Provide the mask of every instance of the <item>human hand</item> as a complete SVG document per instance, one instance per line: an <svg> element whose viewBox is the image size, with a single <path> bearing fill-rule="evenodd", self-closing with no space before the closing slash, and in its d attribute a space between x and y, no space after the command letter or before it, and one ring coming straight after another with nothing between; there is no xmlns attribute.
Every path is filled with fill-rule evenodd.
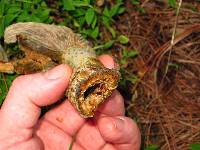
<svg viewBox="0 0 200 150"><path fill-rule="evenodd" d="M97 111L94 117L95 118L85 119L81 117L68 100L65 101L49 111L41 118L39 118L42 106L44 106L52 104L59 100L67 88L72 70L68 65L60 65L45 73L40 73L18 77L13 83L6 99L0 110L0 150L68 150L71 143L72 145L72 150L139 150L140 144L140 133L135 123L129 118L124 116L124 105L122 96L115 90L112 95ZM106 67L113 68L114 64L112 58L106 55L103 55L99 58ZM76 140L72 143L73 138Z"/></svg>

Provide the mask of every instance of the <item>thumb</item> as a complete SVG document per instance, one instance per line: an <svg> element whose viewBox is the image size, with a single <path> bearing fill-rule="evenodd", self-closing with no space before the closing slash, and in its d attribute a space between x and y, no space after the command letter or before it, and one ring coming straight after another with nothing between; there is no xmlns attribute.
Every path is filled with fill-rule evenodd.
<svg viewBox="0 0 200 150"><path fill-rule="evenodd" d="M0 128L12 129L12 131L19 131L25 128L32 128L36 124L38 119L40 115L40 106L48 105L54 103L62 96L66 89L69 81L70 77L72 71L69 66L65 65L60 65L45 73L39 73L30 75L26 75L18 77L13 83L11 87L7 97L1 109L0 114Z"/></svg>

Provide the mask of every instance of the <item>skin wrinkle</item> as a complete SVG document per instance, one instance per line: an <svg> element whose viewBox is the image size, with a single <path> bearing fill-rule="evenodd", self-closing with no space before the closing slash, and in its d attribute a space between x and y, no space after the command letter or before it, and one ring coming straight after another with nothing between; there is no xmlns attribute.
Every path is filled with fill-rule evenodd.
<svg viewBox="0 0 200 150"><path fill-rule="evenodd" d="M112 143L107 142L104 146L104 147L103 146L101 150L118 150L113 145L111 145ZM107 147L109 147L107 148ZM108 149L108 148L110 148ZM111 148L113 148L111 149ZM106 149L105 149L106 148Z"/></svg>
<svg viewBox="0 0 200 150"><path fill-rule="evenodd" d="M51 121L46 118L41 119L45 122L45 121L52 125L53 126L57 127L58 129L62 131L68 135L70 136L74 136L70 134L69 133L58 126L56 125L58 124L56 124L52 121Z"/></svg>
<svg viewBox="0 0 200 150"><path fill-rule="evenodd" d="M92 124L93 122L95 126L96 125L97 130L98 130L101 137L104 141L104 145L102 145L99 149L99 150L103 150L101 149L107 144L102 135L98 127L96 120L94 120L96 119L92 120Z"/></svg>
<svg viewBox="0 0 200 150"><path fill-rule="evenodd" d="M32 133L32 136L31 136L25 140L20 142L15 143L11 145L8 147L6 148L10 149L8 148L13 148L15 145L15 147L20 145L21 144L22 144L34 139L33 137L34 137ZM36 137L35 136L35 138L36 138ZM39 140L39 139L38 138L38 140Z"/></svg>
<svg viewBox="0 0 200 150"><path fill-rule="evenodd" d="M58 106L49 111L49 113L47 114L45 114L44 118L48 118L48 120L50 120L54 121L54 124L58 126L61 126L59 127L64 129L62 130L70 130L70 135L74 135L86 121L87 120L85 120L80 116L76 110L67 99L66 101L65 101ZM59 115L64 117L65 116L69 118L67 121L65 117L62 122L59 122L57 119L57 115L55 114L59 114ZM74 125L73 121L74 122L79 122L79 124L78 126ZM72 118L71 118L70 118L72 114L76 115ZM73 126L74 127L70 127L69 125ZM72 119L75 118L77 119ZM53 111L53 115L52 113Z"/></svg>
<svg viewBox="0 0 200 150"><path fill-rule="evenodd" d="M23 140L16 142L15 140L16 143L11 144L8 148L11 148L19 144L23 144L21 143L26 142L32 139L33 137L33 133L31 133L27 136L22 136L21 134L21 137L25 137L27 138L23 138ZM31 129L28 128L26 129L22 129L25 130L33 130L30 128ZM16 136L18 135L13 135ZM20 131L20 133L21 133L21 132Z"/></svg>
<svg viewBox="0 0 200 150"><path fill-rule="evenodd" d="M22 87L28 87L28 91L27 89L28 92L24 95L26 95L26 99L25 99L27 104L29 104L29 106L34 107L35 107L34 111L35 110L39 111L36 113L40 114L41 111L39 106L33 101L29 93L31 92L29 91L32 91L29 86L26 86L26 84L29 84L32 79L32 77L28 76L28 79L26 81L22 81L21 83L21 79L27 78L27 76L25 77L21 76L15 80L13 84L14 86L13 88L18 90L15 90L15 93L18 95L24 90L20 88ZM33 127L35 123L32 123L31 126L25 127L27 128L31 128ZM23 85L20 87L18 85L19 82ZM36 117L34 122L37 122L37 120L39 116L39 114L36 120ZM23 124L20 126L19 127L20 129L22 125L24 128L24 124ZM14 97L12 94L11 97ZM35 91L34 94L36 94ZM23 84L26 83L25 85ZM19 111L18 109L17 111Z"/></svg>
<svg viewBox="0 0 200 150"><path fill-rule="evenodd" d="M86 149L85 148L77 139L75 142L76 143L82 147L83 149L84 150L88 150ZM73 150L73 146L72 149Z"/></svg>
<svg viewBox="0 0 200 150"><path fill-rule="evenodd" d="M105 145L107 144L107 140L106 142L102 135L98 127L98 124L96 127L98 130L101 136L104 140L105 141L104 145L102 145L102 147L101 146L99 150L100 150L104 149L102 148L106 146ZM97 125L97 122L95 120L93 121L96 122Z"/></svg>
<svg viewBox="0 0 200 150"><path fill-rule="evenodd" d="M115 90L105 103L100 106L101 107L97 110L98 114L101 114L101 116L107 116L108 114L107 115L108 112L104 112L106 108L108 111L109 109L109 113L110 117L112 114L113 116L120 115L124 115L125 113L123 98L120 96L121 97L117 96L119 97L116 96L120 94L119 93L117 90ZM111 109L112 111L112 105L115 105L113 104L120 106L119 109L119 111L121 107L122 111L118 112L118 114L114 114L110 112ZM104 111L102 111L103 109Z"/></svg>
<svg viewBox="0 0 200 150"><path fill-rule="evenodd" d="M44 124L46 123L54 128L58 129L60 131L64 133L65 133L65 135L69 136L68 134L66 134L67 133L62 130L61 129L51 123L52 123L46 120L40 120L40 123L37 126L36 128L38 128L39 130L40 126L42 126L42 124ZM38 137L40 137L41 140L42 140L43 136L41 136L41 134L36 132L36 135L38 135ZM45 142L43 143L45 148L47 148L47 150L50 149L48 148L48 145L46 145L46 143ZM54 129L54 130L56 130ZM40 131L39 131L40 132ZM42 137L42 138L41 137ZM46 147L47 146L47 147Z"/></svg>
<svg viewBox="0 0 200 150"><path fill-rule="evenodd" d="M61 128L56 125L58 124L54 124L52 121L48 120L46 119L48 118L43 118L43 121L45 121L52 125L56 127L60 130L66 133L67 135L72 136L73 136L77 134L72 135L71 135L65 131ZM88 150L84 148L81 144L82 143L79 143L76 139L75 142L76 143L84 150ZM83 127L81 125L81 127L77 132L78 134L79 130ZM72 137L72 138L73 138L74 137ZM72 146L72 148L73 148L73 147Z"/></svg>
<svg viewBox="0 0 200 150"><path fill-rule="evenodd" d="M52 122L45 119L43 119L39 121L44 122L45 122L53 127L57 127L55 128L57 129L63 132L64 134L65 132L68 137L69 136L72 140L73 136L72 138L68 133L66 133L66 131L64 131L64 130L60 128ZM80 144L80 142L79 144L76 140L74 144L78 144L76 145L82 148L84 147ZM37 126L38 129L40 125L39 123L39 126ZM37 136L37 133L36 134ZM47 144L47 146L48 146L48 145ZM68 146L69 146L69 145L68 144ZM46 149L45 148L45 150L46 150ZM48 149L47 148L47 150L48 150Z"/></svg>
<svg viewBox="0 0 200 150"><path fill-rule="evenodd" d="M101 138L101 142L103 141L102 145L99 145L101 146L97 149L94 150L100 150L102 146L103 147L106 143L106 142L103 137L102 137L100 132L99 131L95 121L91 119L89 119L90 121L82 126L78 133L76 134L79 136L83 138L83 136L82 136L86 128L87 129L90 131L93 131L97 133L96 137L97 136L98 136L99 133L100 139L98 139L98 141L99 143ZM80 144L85 148L87 149L87 146L92 146L91 145L91 143L87 145L84 145L81 143L83 139L79 139L79 137L76 141ZM95 137L94 139L87 139L90 140L95 140L96 143ZM87 134L91 134L90 132ZM99 132L96 132L97 130ZM84 137L87 138L89 137ZM94 131L95 129L96 131ZM92 147L88 147L90 148Z"/></svg>

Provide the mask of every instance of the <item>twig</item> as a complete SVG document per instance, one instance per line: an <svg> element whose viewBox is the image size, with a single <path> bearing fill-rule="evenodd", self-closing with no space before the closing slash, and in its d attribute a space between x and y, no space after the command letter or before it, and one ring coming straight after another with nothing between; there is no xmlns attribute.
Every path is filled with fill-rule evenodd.
<svg viewBox="0 0 200 150"><path fill-rule="evenodd" d="M168 57L167 64L169 64L171 56L171 54L173 49L175 37L177 26L178 22L178 18L180 11L180 9L182 4L182 0L179 0L178 7L176 12L176 16L173 30L170 44L170 48ZM167 65L166 68L165 73L162 80L163 82L163 80L166 76L169 68L169 65Z"/></svg>

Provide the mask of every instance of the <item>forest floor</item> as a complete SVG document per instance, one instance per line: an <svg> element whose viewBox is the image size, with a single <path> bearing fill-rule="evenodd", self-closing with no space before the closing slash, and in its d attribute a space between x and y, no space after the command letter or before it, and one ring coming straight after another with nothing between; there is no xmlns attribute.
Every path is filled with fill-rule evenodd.
<svg viewBox="0 0 200 150"><path fill-rule="evenodd" d="M126 82L126 89L120 88L121 93L124 95L126 104L127 115L135 119L139 125L142 133L143 145L150 145L155 144L159 146L161 150L186 150L190 144L200 141L200 32L200 3L193 1L183 2L177 18L176 9L174 9L167 7L166 3L157 1L149 1L147 0L137 7L132 5L128 2L126 3L127 13L120 17L117 26L118 30L129 37L131 43L127 47L128 51L134 49L138 51L139 55L134 59L128 59L127 63L121 66L126 70L128 76L137 74L138 79L134 83ZM176 29L175 38L173 44L171 41L174 29ZM120 58L121 54L119 51L117 54ZM136 11L139 9L144 11Z"/></svg>

